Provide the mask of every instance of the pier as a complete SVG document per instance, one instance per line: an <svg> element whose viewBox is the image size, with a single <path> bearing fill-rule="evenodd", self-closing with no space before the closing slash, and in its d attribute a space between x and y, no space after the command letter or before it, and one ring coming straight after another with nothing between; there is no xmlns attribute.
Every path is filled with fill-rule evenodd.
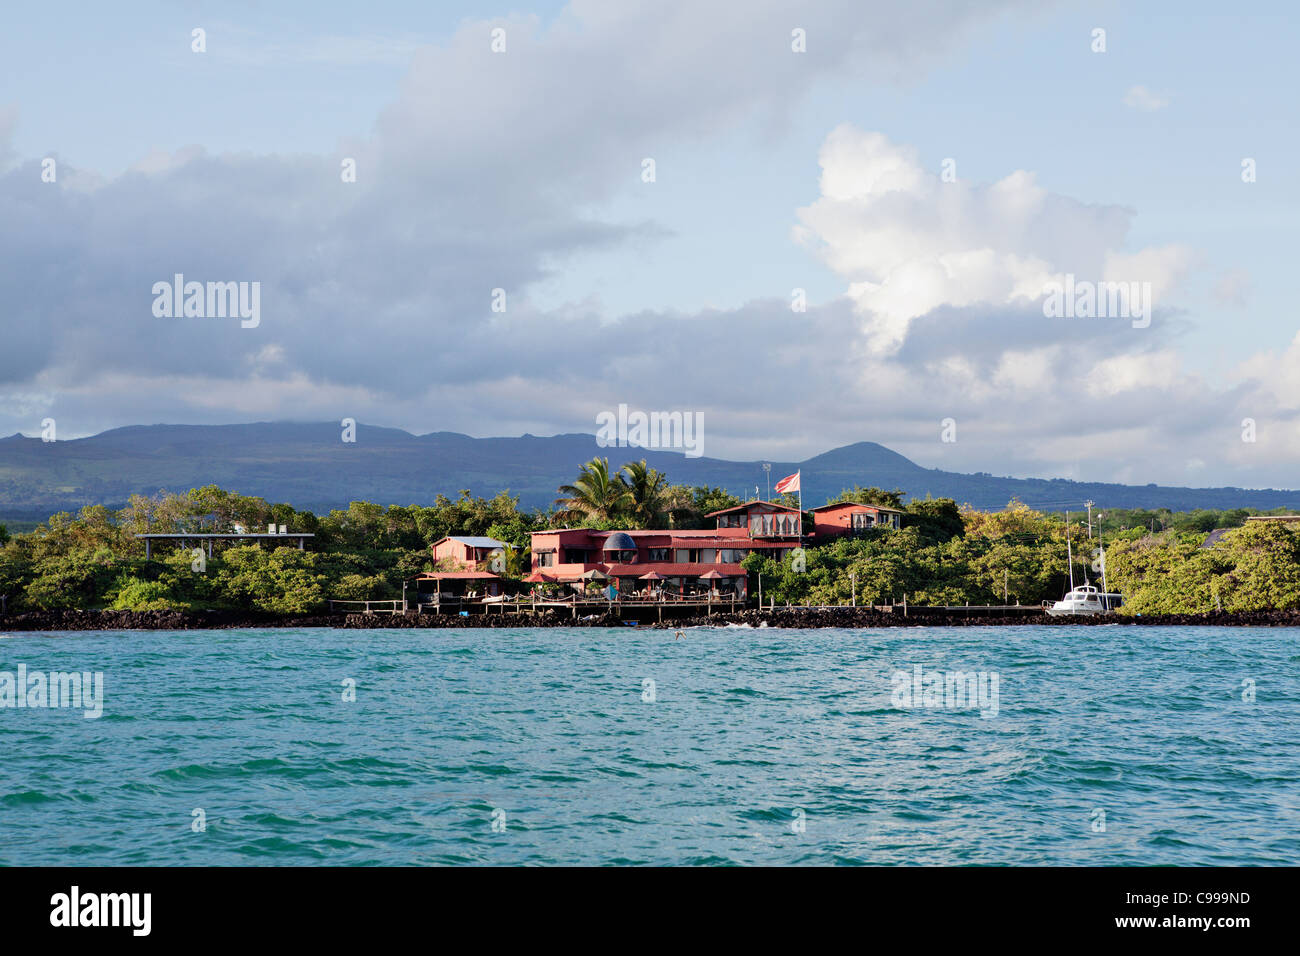
<svg viewBox="0 0 1300 956"><path fill-rule="evenodd" d="M362 600L329 599L329 613L411 615L513 615L520 618L540 614L551 616L567 613L571 619L612 614L624 619L631 611L661 621L666 617L693 616L700 614L731 613L746 609L748 602L740 596L662 596L658 598L627 597L616 600L575 595L562 597L540 597L529 595L474 597L449 597L445 595L421 595L419 602L402 599Z"/></svg>

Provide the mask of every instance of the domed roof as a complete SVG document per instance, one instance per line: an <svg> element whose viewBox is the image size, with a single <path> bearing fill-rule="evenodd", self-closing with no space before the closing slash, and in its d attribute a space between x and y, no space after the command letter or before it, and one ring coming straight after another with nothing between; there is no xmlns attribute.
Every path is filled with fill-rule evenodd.
<svg viewBox="0 0 1300 956"><path fill-rule="evenodd" d="M637 550L636 542L629 535L624 532L616 532L608 536L602 548L602 551L620 551Z"/></svg>

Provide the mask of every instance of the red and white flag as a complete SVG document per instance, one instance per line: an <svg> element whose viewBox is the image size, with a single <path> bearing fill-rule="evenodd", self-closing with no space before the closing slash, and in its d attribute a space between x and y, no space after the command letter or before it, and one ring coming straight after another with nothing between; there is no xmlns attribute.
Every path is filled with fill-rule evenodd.
<svg viewBox="0 0 1300 956"><path fill-rule="evenodd" d="M775 486L775 491L779 493L796 492L800 491L800 471L785 478L778 482Z"/></svg>

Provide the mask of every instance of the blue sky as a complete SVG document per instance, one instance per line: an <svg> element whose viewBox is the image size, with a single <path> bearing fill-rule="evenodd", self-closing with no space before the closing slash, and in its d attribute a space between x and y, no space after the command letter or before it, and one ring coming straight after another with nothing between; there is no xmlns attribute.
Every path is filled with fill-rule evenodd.
<svg viewBox="0 0 1300 956"><path fill-rule="evenodd" d="M865 439L881 441L925 465L1007 473L1185 484L1286 485L1300 452L1289 235L1300 193L1287 161L1299 153L1293 103L1295 13L1279 2L1228 15L1215 3L963 4L764 3L736 4L198 3L15 8L0 42L0 206L0 239L30 266L8 280L10 360L0 360L0 429L34 434L47 414L67 437L138 422L352 417L420 432L448 428L476 435L592 431L594 414L619 404L704 411L713 457L791 457ZM1042 325L1042 312L1012 289L1116 259L1158 288L1153 327ZM149 278L225 269L200 278L262 280L268 313L256 331L181 324L163 330L130 292ZM933 178L950 156L969 198L937 214L930 186L835 199L822 191L822 171L870 184L872 162ZM383 343L439 350L427 370L393 373L368 349ZM360 156L360 188L343 193L328 178L342 156ZM496 285L509 289L511 312L470 316ZM947 289L906 289L937 268L957 269ZM220 361L192 376L166 357L198 353ZM484 52L492 25L506 27L509 47L496 61ZM63 174L58 185L39 183L40 159L55 156ZM789 27L807 26L808 53L790 53ZM788 311L792 288L807 289L810 313ZM945 417L959 422L957 443L938 440ZM1258 182L1241 182L1242 157L1257 160ZM1260 422L1257 442L1240 441L1243 418ZM207 30L207 52L190 51L192 28ZM961 258L982 249L997 254L988 268ZM656 182L640 181L640 160L655 158ZM1106 29L1106 53L1091 51L1093 28ZM32 268L52 269L33 295ZM1014 210L1040 201L1027 226ZM969 333L981 346L951 351ZM754 341L780 355L755 358Z"/></svg>

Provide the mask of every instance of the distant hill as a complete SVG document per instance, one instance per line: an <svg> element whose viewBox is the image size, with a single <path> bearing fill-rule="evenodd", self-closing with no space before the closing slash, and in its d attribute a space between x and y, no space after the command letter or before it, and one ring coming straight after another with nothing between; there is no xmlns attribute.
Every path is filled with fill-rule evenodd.
<svg viewBox="0 0 1300 956"><path fill-rule="evenodd" d="M525 508L552 503L558 486L574 478L579 464L595 456L608 457L612 466L643 457L677 483L719 485L744 498L766 488L761 463L685 457L681 453L627 448L599 448L593 435L567 434L550 437L475 438L447 431L417 436L398 429L358 425L356 443L342 443L340 426L332 423L256 423L218 426L150 425L114 429L89 438L51 443L18 435L0 439L0 520L42 520L52 513L94 503L120 507L132 492L182 491L208 483L323 513L359 498L384 504L427 504L440 492L454 497L461 488L489 496L504 488L519 496ZM911 497L948 497L985 509L999 509L1014 497L1034 507L1056 510L1079 508L1089 498L1102 507L1231 508L1300 508L1300 492L1227 488L1200 489L999 477L926 469L875 442L857 442L799 462L772 462L772 481L801 469L805 504L811 507L855 484L904 489Z"/></svg>

